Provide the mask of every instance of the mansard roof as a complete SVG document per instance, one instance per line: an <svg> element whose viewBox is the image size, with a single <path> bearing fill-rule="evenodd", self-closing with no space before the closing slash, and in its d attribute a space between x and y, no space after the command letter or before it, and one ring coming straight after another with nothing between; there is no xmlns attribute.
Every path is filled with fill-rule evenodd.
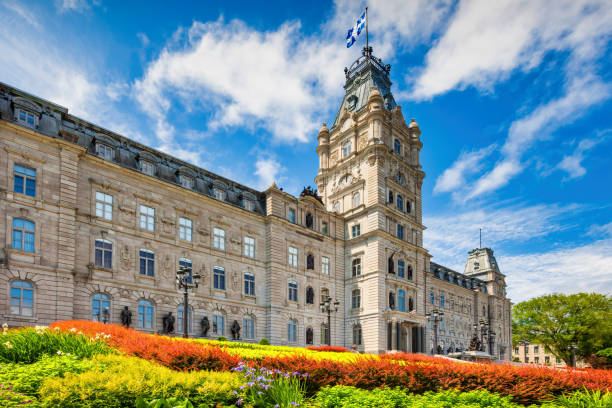
<svg viewBox="0 0 612 408"><path fill-rule="evenodd" d="M156 165L155 178L180 186L180 175L186 175L194 178L193 188L191 190L215 199L213 188L222 188L225 192L224 202L242 207L242 199L250 199L256 203L254 213L265 214L266 197L265 193L245 186L189 163L144 145L68 113L68 109L0 82L0 119L26 127L17 121L15 109L23 109L37 116L38 120L34 129L38 132L53 138L60 138L84 147L89 154L96 155L96 143L101 143L113 149L114 153L112 160L115 164L137 171L141 170L142 160Z"/></svg>
<svg viewBox="0 0 612 408"><path fill-rule="evenodd" d="M436 278L469 289L480 290L486 293L487 289L485 282L480 279L458 272L439 264L430 261L430 273Z"/></svg>

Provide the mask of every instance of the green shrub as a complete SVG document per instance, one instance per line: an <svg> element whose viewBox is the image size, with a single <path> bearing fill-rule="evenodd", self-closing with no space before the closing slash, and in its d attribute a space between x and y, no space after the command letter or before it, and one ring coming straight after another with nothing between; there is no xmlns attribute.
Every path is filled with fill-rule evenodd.
<svg viewBox="0 0 612 408"><path fill-rule="evenodd" d="M596 354L597 356L606 358L608 362L611 362L612 364L612 347L610 347L598 351Z"/></svg>
<svg viewBox="0 0 612 408"><path fill-rule="evenodd" d="M482 407L517 408L521 406L511 402L510 397L504 397L484 391L472 391L463 393L451 390L437 393L430 392L420 395L409 394L398 388L393 389L389 388L376 389L369 391L347 386L336 386L322 389L315 397L315 406L323 408L403 408L413 407L426 408L461 407L478 408Z"/></svg>
<svg viewBox="0 0 612 408"><path fill-rule="evenodd" d="M140 396L153 399L167 398L188 399L195 405L201 407L213 407L218 404L229 405L236 401L233 391L238 389L244 382L240 375L227 372L210 372L206 371L178 372L140 358L114 355L102 355L94 357L94 369L78 374L66 374L65 378L46 380L40 391L40 400L49 406L56 407L80 407L113 408L134 407L136 399Z"/></svg>
<svg viewBox="0 0 612 408"><path fill-rule="evenodd" d="M223 336L221 336L216 340L221 341L227 341L227 338Z"/></svg>
<svg viewBox="0 0 612 408"><path fill-rule="evenodd" d="M268 339L266 338L262 338L259 342L260 345L270 345L270 343Z"/></svg>
<svg viewBox="0 0 612 408"><path fill-rule="evenodd" d="M135 408L194 408L193 404L187 399L182 400L176 399L178 398L158 399L147 401L143 397L138 397L135 403Z"/></svg>
<svg viewBox="0 0 612 408"><path fill-rule="evenodd" d="M80 360L74 356L67 355L57 356L45 356L40 360L32 364L0 363L0 384L11 383L14 391L33 396L37 396L44 380L51 378L63 377L67 373L81 373L91 368L92 364L91 360Z"/></svg>
<svg viewBox="0 0 612 408"><path fill-rule="evenodd" d="M101 338L95 339L91 339L82 335L77 332L61 332L43 327L37 327L35 328L26 328L4 331L0 333L0 362L8 362L30 364L36 362L44 355L69 354L74 355L80 358L90 358L97 354L105 354L113 351L103 342Z"/></svg>
<svg viewBox="0 0 612 408"><path fill-rule="evenodd" d="M587 408L585 407L594 408L608 408L612 407L612 393L608 392L602 393L598 390L592 392L586 389L583 391L579 391L569 395L559 397L550 403L546 403L541 406L543 408Z"/></svg>
<svg viewBox="0 0 612 408"><path fill-rule="evenodd" d="M31 407L36 404L35 399L28 396L15 391L11 383L0 383L0 406L4 408L5 407L24 407L22 406Z"/></svg>

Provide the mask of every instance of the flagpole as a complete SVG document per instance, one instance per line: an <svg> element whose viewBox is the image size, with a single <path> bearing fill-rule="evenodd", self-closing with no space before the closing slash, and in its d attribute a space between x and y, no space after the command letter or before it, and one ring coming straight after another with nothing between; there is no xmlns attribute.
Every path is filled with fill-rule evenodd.
<svg viewBox="0 0 612 408"><path fill-rule="evenodd" d="M366 49L368 53L369 51L369 47L368 30L368 7L365 8L366 22Z"/></svg>

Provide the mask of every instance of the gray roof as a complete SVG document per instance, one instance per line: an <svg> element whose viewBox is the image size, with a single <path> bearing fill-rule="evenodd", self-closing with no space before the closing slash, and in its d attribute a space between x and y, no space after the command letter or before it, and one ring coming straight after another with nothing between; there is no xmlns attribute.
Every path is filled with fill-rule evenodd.
<svg viewBox="0 0 612 408"><path fill-rule="evenodd" d="M486 293L487 289L486 283L475 277L460 273L442 265L430 261L430 272L434 277L457 285L469 289L478 289Z"/></svg>

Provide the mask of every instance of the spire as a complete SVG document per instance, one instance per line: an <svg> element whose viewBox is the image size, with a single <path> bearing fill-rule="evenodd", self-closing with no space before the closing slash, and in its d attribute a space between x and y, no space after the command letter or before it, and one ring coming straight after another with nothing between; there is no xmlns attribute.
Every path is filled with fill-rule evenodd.
<svg viewBox="0 0 612 408"><path fill-rule="evenodd" d="M332 128L337 125L344 109L356 113L362 110L366 105L371 92L374 87L378 89L384 101L384 107L389 111L396 107L396 103L391 92L391 83L389 76L391 66L383 63L381 59L374 56L372 52L372 47L368 46L362 49L362 55L349 67L345 68L345 74L346 82L344 86L345 94L342 103L334 121Z"/></svg>

